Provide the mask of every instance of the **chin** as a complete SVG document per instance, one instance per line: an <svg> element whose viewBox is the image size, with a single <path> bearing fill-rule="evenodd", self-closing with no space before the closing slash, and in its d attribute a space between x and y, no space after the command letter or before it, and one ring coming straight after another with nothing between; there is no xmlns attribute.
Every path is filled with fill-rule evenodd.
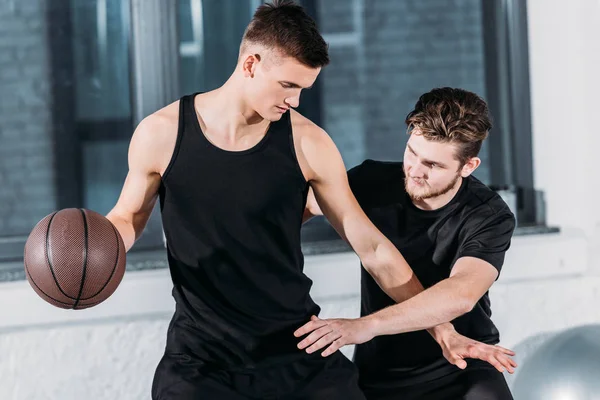
<svg viewBox="0 0 600 400"><path fill-rule="evenodd" d="M420 190L413 188L406 188L406 191L411 199L416 200L421 200L428 197L429 193L430 193L429 190Z"/></svg>
<svg viewBox="0 0 600 400"><path fill-rule="evenodd" d="M282 118L283 114L279 113L270 113L262 117L272 122L274 122L278 121Z"/></svg>

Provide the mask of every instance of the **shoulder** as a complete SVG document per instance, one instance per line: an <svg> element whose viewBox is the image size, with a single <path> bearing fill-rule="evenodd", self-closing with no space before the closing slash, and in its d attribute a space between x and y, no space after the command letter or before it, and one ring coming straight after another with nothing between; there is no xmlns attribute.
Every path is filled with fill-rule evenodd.
<svg viewBox="0 0 600 400"><path fill-rule="evenodd" d="M179 100L153 113L144 118L138 125L135 130L130 143L129 154L129 158L130 164L134 163L154 172L162 173L169 162L175 146L177 139L179 115Z"/></svg>
<svg viewBox="0 0 600 400"><path fill-rule="evenodd" d="M471 208L480 207L487 210L488 214L512 213L510 209L506 203L498 193L473 176L468 176L468 184L466 189L468 192L468 203Z"/></svg>
<svg viewBox="0 0 600 400"><path fill-rule="evenodd" d="M140 132L146 136L151 136L158 138L172 136L173 128L177 128L179 120L179 107L180 101L176 101L157 111L149 115L142 120L137 127L136 132Z"/></svg>
<svg viewBox="0 0 600 400"><path fill-rule="evenodd" d="M315 123L298 112L293 109L289 111L294 140L296 142L304 146L310 147L319 146L329 146L333 145L333 141L326 131Z"/></svg>
<svg viewBox="0 0 600 400"><path fill-rule="evenodd" d="M340 174L344 175L345 169L341 155L330 136L319 126L294 110L290 110L290 116L293 139L295 152L301 169L306 180L310 181L328 176Z"/></svg>
<svg viewBox="0 0 600 400"><path fill-rule="evenodd" d="M484 225L504 224L514 230L516 223L515 216L510 208L499 194L480 181L476 178L471 176L468 181L466 201L465 205L468 211L468 216L469 224L466 226L477 227Z"/></svg>

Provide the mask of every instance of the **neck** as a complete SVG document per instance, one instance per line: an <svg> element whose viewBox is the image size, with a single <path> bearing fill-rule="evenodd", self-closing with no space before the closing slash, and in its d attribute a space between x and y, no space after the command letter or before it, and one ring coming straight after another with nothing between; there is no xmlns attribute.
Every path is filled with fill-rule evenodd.
<svg viewBox="0 0 600 400"><path fill-rule="evenodd" d="M459 190L463 182L463 178L459 177L454 185L451 189L444 193L440 195L430 198L418 200L412 200L413 204L419 209L431 211L436 210L445 206L455 197Z"/></svg>
<svg viewBox="0 0 600 400"><path fill-rule="evenodd" d="M223 135L229 140L236 140L259 132L263 133L270 122L261 116L245 101L240 83L234 73L224 85L208 93L203 109L207 112L202 113L202 118L206 126L211 130L219 133Z"/></svg>

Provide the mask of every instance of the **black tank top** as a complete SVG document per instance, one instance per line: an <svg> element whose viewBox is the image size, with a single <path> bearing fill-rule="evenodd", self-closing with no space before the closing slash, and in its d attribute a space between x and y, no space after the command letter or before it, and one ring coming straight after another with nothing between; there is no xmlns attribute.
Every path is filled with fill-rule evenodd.
<svg viewBox="0 0 600 400"><path fill-rule="evenodd" d="M302 356L306 353L299 350L292 332L320 311L309 295L312 282L303 272L300 229L309 186L302 174L294 149L290 112L285 113L279 121L272 122L263 139L252 148L242 151L227 151L213 145L202 133L194 107L195 94L181 98L178 134L173 156L163 176L159 194L176 309L167 334L167 352L205 364L215 364L223 368L254 367Z"/></svg>

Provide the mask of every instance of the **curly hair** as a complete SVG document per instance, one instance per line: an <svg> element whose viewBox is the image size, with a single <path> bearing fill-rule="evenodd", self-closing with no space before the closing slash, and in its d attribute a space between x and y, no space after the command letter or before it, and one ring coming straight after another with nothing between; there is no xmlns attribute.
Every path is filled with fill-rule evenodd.
<svg viewBox="0 0 600 400"><path fill-rule="evenodd" d="M418 133L431 141L454 143L458 149L456 156L462 167L470 158L475 157L479 154L483 141L487 136L492 127L492 123L487 104L483 99L474 93L461 89L444 87L446 88L437 88L420 96L414 108L407 116L405 121L408 126L408 134L412 133L416 127Z"/></svg>

